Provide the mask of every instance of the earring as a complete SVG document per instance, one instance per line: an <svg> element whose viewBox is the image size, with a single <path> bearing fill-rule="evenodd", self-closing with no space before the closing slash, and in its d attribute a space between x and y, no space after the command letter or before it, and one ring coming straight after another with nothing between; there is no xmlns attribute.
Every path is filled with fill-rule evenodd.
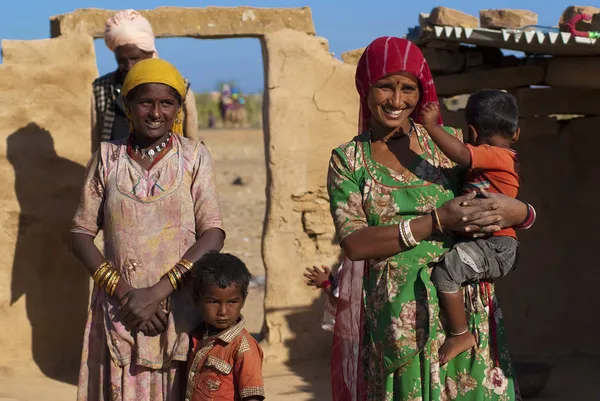
<svg viewBox="0 0 600 401"><path fill-rule="evenodd" d="M181 124L181 120L180 117L176 117L175 122L177 124Z"/></svg>

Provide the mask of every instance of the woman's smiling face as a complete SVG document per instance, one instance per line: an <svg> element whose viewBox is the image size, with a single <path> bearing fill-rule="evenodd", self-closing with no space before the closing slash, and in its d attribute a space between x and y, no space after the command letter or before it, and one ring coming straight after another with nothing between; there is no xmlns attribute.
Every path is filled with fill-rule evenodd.
<svg viewBox="0 0 600 401"><path fill-rule="evenodd" d="M404 72L400 72L383 77L379 80L370 88L367 98L367 104L371 113L371 124L376 123L387 128L394 129L404 125L418 104L420 94L419 89L419 82L416 76L410 73Z"/></svg>
<svg viewBox="0 0 600 401"><path fill-rule="evenodd" d="M172 127L177 116L177 112L180 107L181 101L176 91L169 86L163 84L149 83L141 85L130 92L127 98L127 103L135 130L136 136L147 139L157 140L165 136Z"/></svg>

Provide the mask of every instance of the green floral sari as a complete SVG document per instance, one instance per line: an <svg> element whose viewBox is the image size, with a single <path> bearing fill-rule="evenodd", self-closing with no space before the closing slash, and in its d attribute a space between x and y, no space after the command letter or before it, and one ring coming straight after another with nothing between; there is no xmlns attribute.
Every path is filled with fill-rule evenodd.
<svg viewBox="0 0 600 401"><path fill-rule="evenodd" d="M445 366L440 366L438 352L445 339L436 290L430 280L431 267L453 244L452 236L434 235L414 248L406 250L386 259L369 260L364 279L364 318L363 357L368 400L376 401L459 400L493 400L512 401L519 398L516 394L514 376L506 346L501 312L496 306L492 285L479 284L466 287L465 301L470 327L477 339L477 347L460 355ZM416 125L416 134L425 152L401 175L371 159L370 137L367 132L334 150L330 163L328 185L332 213L339 236L342 240L355 231L368 226L398 225L402 220L417 218L444 204L459 192L464 172L442 154L433 143L422 126ZM490 303L493 311L492 317L495 336L490 337ZM462 132L446 127L448 132L462 139Z"/></svg>

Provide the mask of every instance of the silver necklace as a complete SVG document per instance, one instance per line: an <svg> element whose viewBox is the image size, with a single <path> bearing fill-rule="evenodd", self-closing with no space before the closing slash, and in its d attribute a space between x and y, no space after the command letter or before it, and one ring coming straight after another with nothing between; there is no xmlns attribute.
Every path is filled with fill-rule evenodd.
<svg viewBox="0 0 600 401"><path fill-rule="evenodd" d="M160 144L153 148L140 149L139 145L134 145L134 152L137 156L137 154L141 154L141 159L149 158L152 162L154 159L154 157L165 149L172 135L172 131L169 131L167 139Z"/></svg>

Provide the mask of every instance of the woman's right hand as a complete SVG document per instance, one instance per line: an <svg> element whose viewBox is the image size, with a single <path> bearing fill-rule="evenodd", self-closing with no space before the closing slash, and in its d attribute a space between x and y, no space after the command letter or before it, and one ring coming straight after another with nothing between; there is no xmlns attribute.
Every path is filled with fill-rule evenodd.
<svg viewBox="0 0 600 401"><path fill-rule="evenodd" d="M468 205L469 201L473 200L477 196L474 191L469 193L455 198L445 203L438 211L440 222L443 228L453 231L474 233L474 237L483 236L500 230L501 228L498 223L502 220L502 216L496 213L499 206L498 202L491 199L479 203L475 205ZM477 220L481 223L483 215L485 215L485 225L473 225L472 222Z"/></svg>

